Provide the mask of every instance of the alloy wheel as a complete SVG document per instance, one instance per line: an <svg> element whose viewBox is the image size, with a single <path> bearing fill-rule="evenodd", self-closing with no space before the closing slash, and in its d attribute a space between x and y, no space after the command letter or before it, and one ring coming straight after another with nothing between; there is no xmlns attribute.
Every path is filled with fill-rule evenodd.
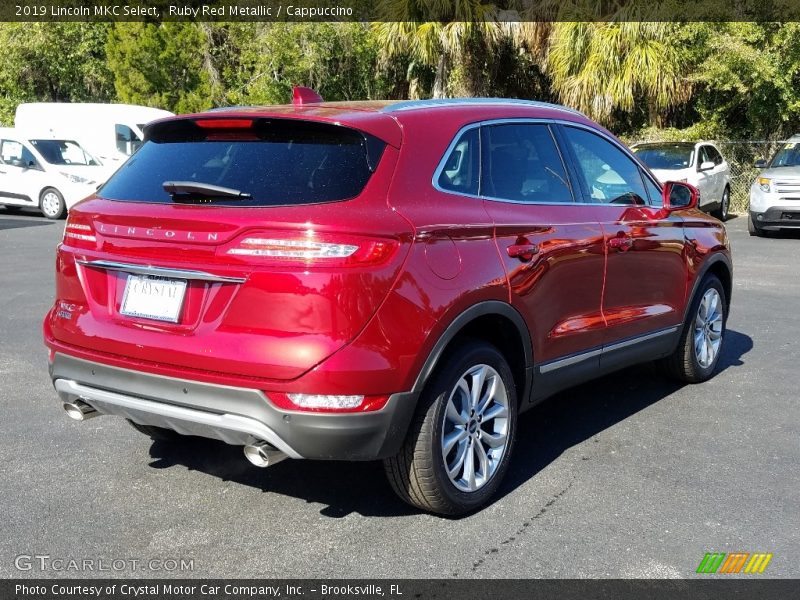
<svg viewBox="0 0 800 600"><path fill-rule="evenodd" d="M448 477L457 489L463 492L476 492L491 480L502 460L508 444L509 415L508 392L501 376L494 368L483 363L472 367L463 374L450 393L445 412L441 438L442 456Z"/></svg>
<svg viewBox="0 0 800 600"><path fill-rule="evenodd" d="M723 322L722 301L719 293L715 288L710 288L705 292L699 305L694 324L694 342L695 356L699 365L705 370L714 364L720 349L723 329Z"/></svg>

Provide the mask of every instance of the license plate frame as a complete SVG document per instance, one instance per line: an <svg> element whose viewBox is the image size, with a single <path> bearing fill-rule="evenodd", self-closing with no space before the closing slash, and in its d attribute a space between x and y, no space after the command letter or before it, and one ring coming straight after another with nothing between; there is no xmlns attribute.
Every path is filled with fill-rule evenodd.
<svg viewBox="0 0 800 600"><path fill-rule="evenodd" d="M183 279L142 274L128 273L126 281L123 296L119 311L121 315L126 316L164 322L179 323L189 281Z"/></svg>

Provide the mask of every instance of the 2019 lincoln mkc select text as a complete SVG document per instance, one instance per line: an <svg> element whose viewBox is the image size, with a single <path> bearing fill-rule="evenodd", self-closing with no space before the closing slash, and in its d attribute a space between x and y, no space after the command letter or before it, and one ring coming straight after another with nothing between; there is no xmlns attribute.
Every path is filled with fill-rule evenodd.
<svg viewBox="0 0 800 600"><path fill-rule="evenodd" d="M43 324L53 382L68 414L77 420L117 414L154 439L195 434L243 446L251 463L265 467L285 458L383 460L390 483L403 500L433 513L460 514L484 504L499 487L511 459L520 413L561 389L635 363L656 360L683 382L700 382L712 376L720 355L733 282L726 230L719 221L696 210L697 190L683 183L660 184L614 136L574 110L532 101L490 100L325 103L308 89L296 89L292 106L237 108L163 119L146 126L144 146L93 196L72 208L57 255L56 299Z"/></svg>

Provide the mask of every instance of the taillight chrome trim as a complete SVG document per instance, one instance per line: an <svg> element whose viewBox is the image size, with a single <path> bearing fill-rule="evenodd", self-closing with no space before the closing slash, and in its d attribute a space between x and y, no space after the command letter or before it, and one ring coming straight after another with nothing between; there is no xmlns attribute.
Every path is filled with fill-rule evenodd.
<svg viewBox="0 0 800 600"><path fill-rule="evenodd" d="M244 283L247 278L216 275L203 271L178 269L101 260L88 260L76 259L77 263L87 267L101 269L109 271L120 271L134 274L147 275L162 277L225 283Z"/></svg>

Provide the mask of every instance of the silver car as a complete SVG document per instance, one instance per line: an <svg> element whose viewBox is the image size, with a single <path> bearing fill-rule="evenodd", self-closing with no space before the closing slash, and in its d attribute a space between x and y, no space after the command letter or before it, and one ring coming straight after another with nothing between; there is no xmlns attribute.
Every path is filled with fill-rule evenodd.
<svg viewBox="0 0 800 600"><path fill-rule="evenodd" d="M748 232L753 236L766 236L768 232L786 228L800 229L800 135L796 134L789 139L776 153L769 162L762 160L757 161L755 166L763 170L751 185L749 209Z"/></svg>
<svg viewBox="0 0 800 600"><path fill-rule="evenodd" d="M672 181L687 182L699 189L700 195L698 207L723 221L727 220L730 203L730 167L717 147L710 142L664 142L635 144L631 149L635 154L661 182Z"/></svg>

